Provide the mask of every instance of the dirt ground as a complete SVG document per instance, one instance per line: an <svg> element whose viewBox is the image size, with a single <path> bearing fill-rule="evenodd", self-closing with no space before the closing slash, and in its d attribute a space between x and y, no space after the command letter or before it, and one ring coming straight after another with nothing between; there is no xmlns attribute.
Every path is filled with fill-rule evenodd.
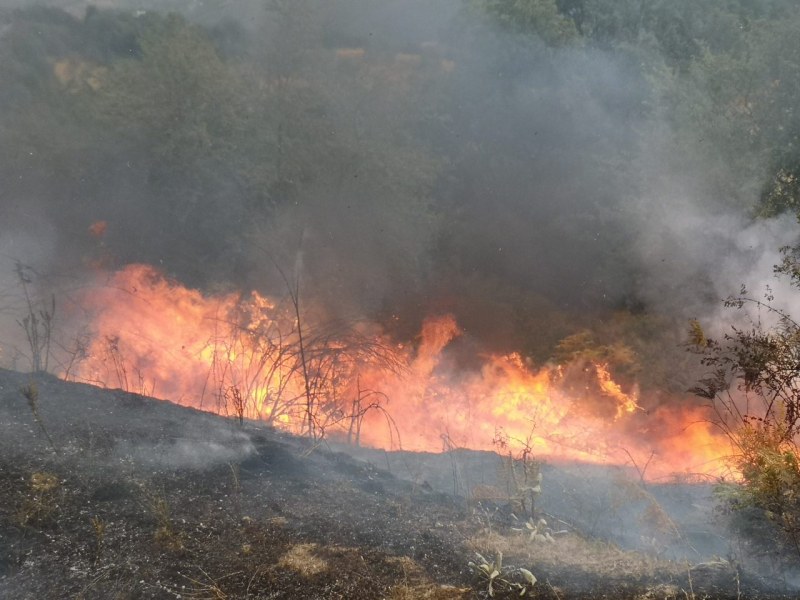
<svg viewBox="0 0 800 600"><path fill-rule="evenodd" d="M665 546L631 550L599 526L592 530L589 512L603 509L595 499L559 501L558 486L569 480L569 471L546 470L556 507L563 504L563 514L550 507L528 523L494 501L468 502L463 478L442 475L454 457L361 455L361 460L328 443L314 444L250 422L245 424L133 394L0 370L0 598L42 598L321 599L448 599L529 597L564 600L574 598L668 599L797 597L780 580L747 570L732 560L717 557L679 558ZM645 512L661 506L658 493L649 491L633 498ZM404 474L395 461L417 465ZM488 453L480 453L477 462L497 459ZM602 494L622 487L613 481Z"/></svg>

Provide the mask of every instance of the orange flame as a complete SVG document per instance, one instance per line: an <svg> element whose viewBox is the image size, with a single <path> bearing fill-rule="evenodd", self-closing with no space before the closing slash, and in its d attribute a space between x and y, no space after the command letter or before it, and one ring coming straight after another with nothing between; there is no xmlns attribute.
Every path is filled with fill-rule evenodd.
<svg viewBox="0 0 800 600"><path fill-rule="evenodd" d="M603 392L617 401L616 418L618 419L626 413L632 413L637 410L641 410L634 396L625 394L618 383L614 382L609 372L607 364L597 363L595 367L598 383Z"/></svg>
<svg viewBox="0 0 800 600"><path fill-rule="evenodd" d="M595 372L583 395L568 391L566 369L555 367L533 369L517 354L485 357L482 368L464 373L448 363L445 348L461 333L452 315L425 320L417 349L394 343L374 325L338 326L313 319L313 308L298 322L292 306L253 293L205 295L170 281L150 267L135 264L113 275L108 283L87 293L81 304L91 312L92 339L87 359L71 372L76 379L153 395L200 409L261 420L297 433L337 436L370 446L435 452L454 447L495 450L499 443L529 448L538 457L554 460L575 460L603 464L630 464L632 460L651 479L677 472L716 473L727 450L726 440L715 434L701 409L682 401L645 410L634 393L626 393L612 378L606 364L594 365Z"/></svg>
<svg viewBox="0 0 800 600"><path fill-rule="evenodd" d="M104 236L107 230L108 224L105 220L100 220L92 223L88 228L89 233L94 237L100 238Z"/></svg>

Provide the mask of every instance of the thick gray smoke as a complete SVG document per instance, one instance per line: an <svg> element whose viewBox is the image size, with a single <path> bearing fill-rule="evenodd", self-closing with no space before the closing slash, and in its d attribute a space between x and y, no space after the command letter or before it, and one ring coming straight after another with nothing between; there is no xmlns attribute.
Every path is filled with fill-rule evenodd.
<svg viewBox="0 0 800 600"><path fill-rule="evenodd" d="M737 316L722 305L723 299L738 295L743 287L749 297L761 300L771 291L773 307L791 312L797 308L789 281L774 275L774 267L781 262L780 248L798 243L796 218L787 215L766 219L753 219L752 208L758 201L758 192L764 182L757 179L743 181L736 198L723 197L713 184L714 178L723 177L734 180L739 176L731 165L729 172L719 175L716 152L702 152L694 145L680 146L660 122L653 121L635 164L640 176L637 196L631 198L626 207L632 239L631 251L635 254L639 275L634 290L652 309L685 318L699 318L717 335L727 330L731 321L758 318L749 308Z"/></svg>
<svg viewBox="0 0 800 600"><path fill-rule="evenodd" d="M414 317L431 310L454 310L466 319L472 302L489 330L502 329L501 318L479 308L497 301L487 284L501 297L509 286L517 296L533 297L564 310L588 311L611 307L635 292L633 274L639 263L628 251L636 230L624 204L634 198L639 175L634 165L647 119L648 86L629 59L583 49L552 50L525 37L508 36L454 2L409 6L405 3L382 3L380 7L358 6L358 18L346 12L334 14L327 34L367 54L394 53L397 70L408 60L421 71L436 64L439 70L413 104L375 105L389 100L373 94L328 107L333 137L348 129L354 117L382 131L373 137L381 142L410 130L425 142L413 157L420 164L396 163L406 181L419 177L427 159L439 172L431 187L411 192L432 197L412 206L402 190L376 186L364 164L348 165L321 175L321 184L300 201L283 207L267 232L256 236L275 255L302 246L309 284L332 303L373 312L383 306L394 312L412 305Z"/></svg>
<svg viewBox="0 0 800 600"><path fill-rule="evenodd" d="M746 210L755 203L759 181L748 182L736 202L714 197L709 180L726 176L714 154L676 140L643 64L659 65L659 58L625 50L607 51L581 46L553 48L528 36L507 33L457 0L427 2L303 1L286 13L287 3L230 2L166 4L207 27L224 61L192 70L197 82L209 84L209 105L191 105L171 121L158 120L165 96L142 78L141 98L126 104L97 104L116 119L122 107L153 128L143 132L110 130L107 122L62 125L77 113L72 106L52 116L57 134L39 149L15 145L24 133L28 146L48 131L29 104L35 90L13 88L0 93L7 124L0 142L4 155L14 156L6 175L17 175L0 196L6 218L0 226L2 260L23 260L42 273L72 273L89 264L112 268L132 262L151 263L193 286L259 287L280 295L284 284L273 265L292 273L301 254L303 290L338 313L384 319L388 314L405 316L411 333L425 313L452 310L468 329L492 345L516 344L509 324L516 303L570 315L644 306L684 318L714 315L721 299L746 284L755 291L769 281L778 246L794 241L789 221L753 222ZM53 56L70 54L52 38L32 44L34 25L6 10L4 30L46 58L42 68L52 70ZM64 21L66 30L103 28L102 13L84 14L81 2L64 3L75 17L48 15L49 23ZM257 71L246 94L226 94L225 65L238 61ZM145 50L124 38L101 51L127 53L139 59ZM193 153L205 141L195 128L202 126L224 150ZM137 14L124 23L134 31L156 4L137 3ZM236 128L267 129L272 138L232 137ZM97 221L108 225L100 236L89 231ZM176 138L158 136L177 122ZM23 65L27 55L11 54Z"/></svg>
<svg viewBox="0 0 800 600"><path fill-rule="evenodd" d="M334 12L332 30L349 44L369 52L400 52L426 61L431 53L454 64L453 72L419 98L416 110L441 111L442 119L423 122L432 153L448 158L431 193L436 198L436 226L409 218L357 179L358 166L338 197L327 182L299 205L286 208L276 222L275 246L292 247L286 240L305 240L305 264L318 293L341 304L372 311L383 302L396 309L398 298L422 306L421 310L454 309L462 319L477 311L487 330L502 330L503 311L494 319L488 310L470 310L465 306L491 307L511 287L515 293L543 299L552 306L575 314L640 304L681 318L717 316L721 300L745 285L758 294L772 279L772 265L779 261L778 248L794 240L790 219L754 222L749 212L763 182L751 179L739 187L736 199L720 197L714 181L734 177L734 166L719 165L719 153L702 145L702 140L676 139L663 112L653 109L660 101L634 53L569 48L558 50L500 31L452 2L449 7L384 3L368 10ZM350 106L331 108L333 122L344 128L353 115ZM390 132L398 117L388 114L379 124Z"/></svg>

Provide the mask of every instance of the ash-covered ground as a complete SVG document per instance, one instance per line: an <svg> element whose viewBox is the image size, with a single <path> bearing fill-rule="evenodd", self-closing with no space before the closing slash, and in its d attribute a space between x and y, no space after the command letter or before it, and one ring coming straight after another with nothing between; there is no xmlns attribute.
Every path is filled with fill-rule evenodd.
<svg viewBox="0 0 800 600"><path fill-rule="evenodd" d="M748 557L744 543L731 538L716 519L710 485L689 484L649 485L621 470L581 466L542 466L541 494L537 495L532 518L501 498L476 492L501 488L504 459L496 454L458 450L438 455L346 449L324 442L314 444L250 422L245 424L130 393L65 382L44 374L30 375L0 370L0 598L29 598L354 598L375 599L520 597L551 598L796 598L783 577ZM534 586L520 568L537 578Z"/></svg>

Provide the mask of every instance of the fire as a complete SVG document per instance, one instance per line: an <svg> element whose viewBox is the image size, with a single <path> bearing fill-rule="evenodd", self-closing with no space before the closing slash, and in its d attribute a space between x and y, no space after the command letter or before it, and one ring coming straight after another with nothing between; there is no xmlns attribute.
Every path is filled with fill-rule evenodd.
<svg viewBox="0 0 800 600"><path fill-rule="evenodd" d="M568 369L556 366L534 369L518 354L485 357L481 369L464 372L449 363L445 349L461 333L452 315L425 320L417 348L394 343L376 325L331 323L316 317L314 308L271 299L255 293L206 295L169 280L150 267L135 264L115 273L105 285L93 287L80 302L91 315L91 341L86 358L68 373L75 379L164 398L181 404L240 418L258 419L299 434L326 435L376 447L439 452L454 447L493 450L527 447L538 457L551 460L574 460L602 464L635 464L649 479L690 472L713 473L721 468L720 457L727 453L726 441L714 432L701 409L683 402L646 410L635 393L626 393L612 378L607 364L585 367L585 394L567 385Z"/></svg>
<svg viewBox="0 0 800 600"><path fill-rule="evenodd" d="M108 226L107 222L103 220L99 220L92 223L88 228L89 233L94 237L99 238L103 237L105 235Z"/></svg>
<svg viewBox="0 0 800 600"><path fill-rule="evenodd" d="M637 410L641 410L634 397L623 392L619 384L614 381L609 373L607 364L598 363L594 365L596 371L599 385L603 392L613 398L617 401L616 414L617 419L621 417L626 413L632 413Z"/></svg>

